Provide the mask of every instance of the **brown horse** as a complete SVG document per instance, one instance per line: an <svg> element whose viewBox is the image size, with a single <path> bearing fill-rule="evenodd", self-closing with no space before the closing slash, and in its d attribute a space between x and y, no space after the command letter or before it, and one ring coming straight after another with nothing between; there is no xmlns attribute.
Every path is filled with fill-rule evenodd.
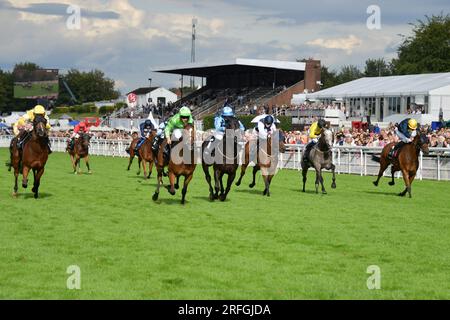
<svg viewBox="0 0 450 320"><path fill-rule="evenodd" d="M74 174L81 174L80 161L83 158L88 169L88 173L90 174L92 173L90 168L89 161L89 147L91 136L86 133L81 133L79 137L75 139L74 145L73 149L67 148L67 150L71 158L73 169ZM76 170L78 166L78 171Z"/></svg>
<svg viewBox="0 0 450 320"><path fill-rule="evenodd" d="M323 182L322 169L331 170L332 172L332 182L331 186L334 190L336 187L335 166L332 162L332 148L334 140L334 136L332 131L330 129L324 128L321 133L318 143L311 149L308 155L304 154L302 160L302 167L303 187L302 191L305 192L305 185L306 185L308 169L312 166L316 172L316 178L315 183L316 193L318 193L319 185L320 183L322 190L322 194L327 194Z"/></svg>
<svg viewBox="0 0 450 320"><path fill-rule="evenodd" d="M157 157L155 162L158 173L158 181L157 188L152 198L154 202L157 201L159 196L160 188L163 183L162 179L164 170L164 167L168 166L168 173L170 185L166 187L171 195L175 195L175 189L178 189L179 185L179 178L184 175L184 183L182 191L182 198L181 203L185 205L185 198L187 191L188 185L192 179L196 166L196 162L194 157L195 149L195 131L192 124L186 124L184 128L184 136L189 137L188 141L179 140L178 142L173 142L170 147L171 149L169 160L164 155L164 150L167 145L167 139L164 140L158 150ZM185 145L179 154L171 154L181 144ZM189 155L184 155L183 150L187 149L191 149ZM178 161L173 161L175 156ZM187 157L189 161L185 161ZM180 157L184 160L178 159Z"/></svg>
<svg viewBox="0 0 450 320"><path fill-rule="evenodd" d="M31 169L33 171L34 179L33 187L32 191L36 200L39 196L39 192L40 180L44 172L45 165L48 159L49 150L48 145L48 134L46 128L47 121L44 116L36 115L36 116L33 122L33 129L28 140L24 142L22 151L19 150L16 143L12 144L11 153L11 164L14 169L15 181L13 196L16 197L18 190L18 177L21 170L23 176L22 187L26 189L28 185L28 175Z"/></svg>
<svg viewBox="0 0 450 320"><path fill-rule="evenodd" d="M130 156L129 159L129 163L127 169L127 171L129 171L136 155L138 157L138 161L139 169L137 173L137 175L140 175L141 167L141 160L139 156L139 154L135 154L135 149L139 141L139 138L134 138L131 143L127 150Z"/></svg>
<svg viewBox="0 0 450 320"><path fill-rule="evenodd" d="M381 157L373 156L373 160L374 160L380 163L380 168L377 180L373 182L375 186L378 186L380 180L384 172L389 165L392 164L391 171L392 180L388 184L392 186L395 185L394 173L398 171L402 172L404 181L406 187L404 191L399 194L399 196L405 196L407 192L410 198L412 197L411 192L411 185L415 178L419 165L419 156L421 151L425 154L429 154L429 138L423 133L421 133L416 135L412 143L404 145L398 152L398 156L390 160L388 156L390 151L395 144L396 143L391 143L385 146L382 151Z"/></svg>
<svg viewBox="0 0 450 320"><path fill-rule="evenodd" d="M227 135L231 133L237 133L240 128L240 122L235 118L231 118L225 117L225 123L226 133L225 133L222 141L216 140L217 147L215 149L216 154L215 154L214 159L205 159L205 149L209 143L213 143L208 139L202 143L202 167L209 186L209 199L212 201L216 199L220 199L220 201L225 201L236 175L236 172L239 166L239 152L238 148L240 140L240 134L236 135ZM211 176L209 172L209 166L213 166L215 185L215 193L211 184ZM232 152L227 152L227 143L228 139L233 139L233 143L228 143L233 148ZM224 190L223 181L223 177L226 173L228 176L226 188ZM215 161L217 159L220 161Z"/></svg>
<svg viewBox="0 0 450 320"><path fill-rule="evenodd" d="M256 173L261 169L262 176L265 184L265 188L263 194L265 196L270 196L270 185L278 164L278 153L284 153L286 149L284 141L285 137L283 131L279 130L278 143L278 152L272 155L272 138L269 134L267 141L260 141L263 143L258 143L256 153L257 154L255 166L253 168L253 178L252 183L248 186L252 189L256 183ZM243 177L250 162L250 145L248 141L245 146L245 150L244 161L241 166L241 174L239 179L236 183L236 186L240 186Z"/></svg>
<svg viewBox="0 0 450 320"><path fill-rule="evenodd" d="M151 177L153 166L154 160L154 156L152 150L152 144L153 140L156 135L156 131L152 130L152 131L145 141L138 150L139 167L142 161L142 165L145 179L149 179ZM149 165L149 172L147 176L147 173L147 161ZM139 168L139 173L140 173L140 169Z"/></svg>

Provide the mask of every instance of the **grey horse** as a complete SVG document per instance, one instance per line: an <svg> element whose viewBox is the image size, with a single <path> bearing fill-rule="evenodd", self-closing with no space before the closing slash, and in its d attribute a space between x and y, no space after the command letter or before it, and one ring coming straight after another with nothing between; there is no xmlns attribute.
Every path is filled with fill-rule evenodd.
<svg viewBox="0 0 450 320"><path fill-rule="evenodd" d="M304 154L302 158L303 193L305 191L305 185L306 185L308 169L312 166L316 171L316 182L315 180L316 193L318 193L319 183L321 184L323 194L327 193L324 187L323 183L323 179L321 171L322 169L331 170L333 175L332 179L332 183L331 187L334 189L336 188L335 175L335 166L332 162L332 155L333 137L333 132L329 129L324 128L321 134L318 142L311 150L308 155Z"/></svg>

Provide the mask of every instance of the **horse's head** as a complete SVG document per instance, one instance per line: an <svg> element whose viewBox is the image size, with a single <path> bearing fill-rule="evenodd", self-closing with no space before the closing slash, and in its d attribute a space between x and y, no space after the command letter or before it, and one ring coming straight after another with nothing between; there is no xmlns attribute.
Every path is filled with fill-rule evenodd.
<svg viewBox="0 0 450 320"><path fill-rule="evenodd" d="M415 139L416 146L425 154L429 154L429 146L430 142L429 139L425 133L420 133L419 135L418 133Z"/></svg>
<svg viewBox="0 0 450 320"><path fill-rule="evenodd" d="M83 133L81 136L81 143L83 147L88 148L89 146L90 141L91 137L88 133Z"/></svg>
<svg viewBox="0 0 450 320"><path fill-rule="evenodd" d="M323 144L325 144L328 149L331 149L333 145L334 136L332 130L327 128L322 129L322 133L320 139Z"/></svg>
<svg viewBox="0 0 450 320"><path fill-rule="evenodd" d="M195 132L194 125L189 123L187 123L184 125L184 129L187 133L189 137L190 141L189 141L192 146L195 142Z"/></svg>
<svg viewBox="0 0 450 320"><path fill-rule="evenodd" d="M46 128L47 124L47 121L45 117L41 115L36 115L33 121L33 129L35 133L37 136L42 138L47 136L47 132Z"/></svg>

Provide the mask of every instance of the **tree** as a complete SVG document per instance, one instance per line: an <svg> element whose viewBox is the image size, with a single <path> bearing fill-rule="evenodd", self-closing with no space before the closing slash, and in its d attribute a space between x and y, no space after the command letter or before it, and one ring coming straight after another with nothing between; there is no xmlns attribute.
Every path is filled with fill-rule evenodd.
<svg viewBox="0 0 450 320"><path fill-rule="evenodd" d="M13 77L11 73L0 70L0 113L8 111L11 111L13 108Z"/></svg>
<svg viewBox="0 0 450 320"><path fill-rule="evenodd" d="M363 78L363 73L361 72L357 66L351 65L347 65L342 67L338 75L338 83L340 84L344 83L361 78L362 76Z"/></svg>
<svg viewBox="0 0 450 320"><path fill-rule="evenodd" d="M420 20L415 24L413 24L413 35L405 38L400 46L398 50L398 58L393 60L394 74L412 74L421 73L450 72L450 15L441 15L431 17L425 16L425 21Z"/></svg>
<svg viewBox="0 0 450 320"><path fill-rule="evenodd" d="M339 80L336 71L332 70L330 70L325 66L321 66L321 81L323 85L322 85L321 89L324 89L332 87L339 84Z"/></svg>
<svg viewBox="0 0 450 320"><path fill-rule="evenodd" d="M63 77L66 82L79 102L82 103L92 101L111 100L116 99L120 96L120 92L116 91L114 88L115 83L113 79L107 78L103 72L99 70L93 70L89 72L81 72L75 69L71 69ZM60 86L60 92L61 96L58 100L58 104L62 103L66 103L69 97L64 86Z"/></svg>
<svg viewBox="0 0 450 320"><path fill-rule="evenodd" d="M370 59L366 60L364 74L364 76L369 77L371 77L388 76L392 74L390 66L384 59L385 58L381 58L377 59Z"/></svg>

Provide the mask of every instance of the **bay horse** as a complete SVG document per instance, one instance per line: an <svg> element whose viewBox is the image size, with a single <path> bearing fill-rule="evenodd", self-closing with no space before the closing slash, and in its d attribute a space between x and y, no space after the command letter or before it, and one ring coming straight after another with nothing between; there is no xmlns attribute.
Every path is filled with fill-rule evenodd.
<svg viewBox="0 0 450 320"><path fill-rule="evenodd" d="M73 149L67 148L67 150L70 156L73 168L73 174L81 174L81 168L80 159L84 159L89 174L92 173L90 168L89 161L89 148L91 136L87 133L81 133L78 138L75 139L74 145ZM78 171L76 170L78 166Z"/></svg>
<svg viewBox="0 0 450 320"><path fill-rule="evenodd" d="M419 156L421 151L425 154L429 154L429 138L423 133L418 133L411 143L403 145L398 152L398 156L391 159L389 159L388 155L395 143L394 141L383 148L380 158L374 155L372 159L380 163L380 167L377 180L372 183L377 187L384 172L389 165L392 164L391 171L391 176L392 180L388 183L391 186L395 185L394 173L398 171L402 172L403 177L405 184L405 190L398 195L404 197L408 193L410 199L412 197L411 192L411 185L415 178L419 165Z"/></svg>
<svg viewBox="0 0 450 320"><path fill-rule="evenodd" d="M324 182L321 170L324 169L332 171L332 183L331 188L336 189L335 166L332 162L332 150L334 138L333 132L329 129L323 128L320 137L317 144L311 149L308 156L305 153L302 158L302 165L303 187L302 191L305 192L305 185L306 185L308 169L312 166L316 172L316 178L315 183L316 193L318 193L319 183L322 189L322 194L327 194L323 182Z"/></svg>
<svg viewBox="0 0 450 320"><path fill-rule="evenodd" d="M210 158L213 161L206 161L210 159L205 159L205 149L210 142L210 138L205 140L202 145L202 166L206 180L209 186L209 198L212 202L217 199L221 201L225 201L236 175L236 172L239 166L239 143L241 140L239 120L233 117L225 117L225 132L222 140L220 142L217 138L215 141L218 145L215 149L215 156ZM215 185L215 193L211 184L211 176L209 170L209 166L213 166ZM227 143L228 139L233 139L232 148L233 148L232 152L227 152ZM227 173L227 185L225 190L223 184L223 176ZM237 135L229 133L237 133L236 129L239 130ZM215 159L220 159L219 161L215 161Z"/></svg>
<svg viewBox="0 0 450 320"><path fill-rule="evenodd" d="M12 143L11 154L11 164L14 169L15 182L13 196L17 198L18 186L18 177L21 172L23 177L22 186L25 190L28 186L28 176L30 171L33 171L34 181L32 190L35 199L38 199L39 195L40 180L44 172L49 153L48 140L48 135L46 127L47 121L42 115L36 115L33 121L33 127L28 140L23 143L22 151L19 150L16 143Z"/></svg>
<svg viewBox="0 0 450 320"><path fill-rule="evenodd" d="M156 131L152 130L150 134L146 139L139 149L138 153L139 165L139 172L140 174L140 170L141 162L143 167L144 175L145 179L149 179L151 177L153 166L154 161L154 157L152 149L152 144L153 140L156 135ZM147 161L149 165L149 172L147 176L147 173Z"/></svg>
<svg viewBox="0 0 450 320"><path fill-rule="evenodd" d="M127 150L130 156L129 159L129 163L127 169L127 171L130 171L131 166L135 157L137 156L138 157L138 161L139 169L137 173L137 175L140 175L141 167L141 159L140 159L138 154L135 154L135 149L139 141L139 138L134 138L131 143Z"/></svg>
<svg viewBox="0 0 450 320"><path fill-rule="evenodd" d="M256 160L255 165L253 168L253 179L249 187L253 189L256 184L256 174L260 169L264 180L265 188L263 194L265 196L270 197L270 185L278 164L278 157L279 153L283 153L286 151L285 142L284 143L285 137L283 130L278 130L278 151L272 156L272 135L268 136L267 140L258 142L256 148ZM244 160L241 166L241 172L240 177L236 183L236 186L240 186L243 177L250 162L250 141L245 144ZM263 140L262 138L257 140Z"/></svg>
<svg viewBox="0 0 450 320"><path fill-rule="evenodd" d="M182 175L184 178L184 183L182 191L182 195L181 204L185 205L185 199L188 186L193 177L196 166L195 151L195 132L193 124L186 124L184 127L184 136L189 137L188 141L182 141L185 139L181 139L178 141L173 141L171 147L170 155L168 159L164 156L164 150L167 145L167 139L164 140L159 147L155 163L158 174L158 182L157 187L153 196L153 201L157 201L159 197L160 188L163 183L162 179L164 172L164 168L168 166L168 173L170 184L166 187L171 195L175 195L176 191L175 190L179 188L179 180ZM186 155L186 158L190 158L185 164L184 160L179 162L173 160L174 156L184 158L183 149L179 155L172 155L172 151L180 144L184 144L186 149L190 150L189 155Z"/></svg>

